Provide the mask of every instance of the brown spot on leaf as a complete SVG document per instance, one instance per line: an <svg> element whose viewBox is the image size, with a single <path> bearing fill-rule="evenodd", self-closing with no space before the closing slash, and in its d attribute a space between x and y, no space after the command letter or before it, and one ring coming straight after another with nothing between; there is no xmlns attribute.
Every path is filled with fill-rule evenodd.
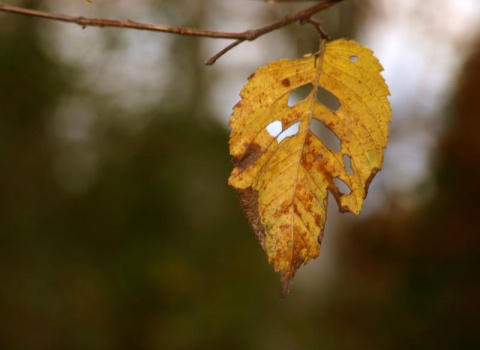
<svg viewBox="0 0 480 350"><path fill-rule="evenodd" d="M232 162L235 168L239 168L241 172L242 171L244 170L254 163L262 155L262 151L261 147L257 144L253 143L250 143L242 156L237 158L232 158Z"/></svg>
<svg viewBox="0 0 480 350"><path fill-rule="evenodd" d="M314 218L315 218L315 222L320 225L323 221L323 217L321 215L317 214L313 214Z"/></svg>
<svg viewBox="0 0 480 350"><path fill-rule="evenodd" d="M289 87L290 85L290 80L287 78L286 78L281 81L281 82L284 87Z"/></svg>

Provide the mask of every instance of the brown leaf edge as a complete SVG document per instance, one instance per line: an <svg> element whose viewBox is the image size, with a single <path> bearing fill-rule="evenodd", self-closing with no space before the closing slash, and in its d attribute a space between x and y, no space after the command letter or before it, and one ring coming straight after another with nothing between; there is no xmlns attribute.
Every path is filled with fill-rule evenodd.
<svg viewBox="0 0 480 350"><path fill-rule="evenodd" d="M251 187L244 189L235 188L238 195L245 215L253 231L265 254L268 256L265 244L265 232L263 227L258 209L258 199L259 195L257 191ZM262 154L260 146L254 143L250 143L245 152L241 158L233 158L232 162L235 168L241 169L243 171L253 164ZM281 278L282 286L282 290L281 297L285 297L288 295L293 284L293 278L296 270L301 263L297 262L291 272L286 274L282 274Z"/></svg>

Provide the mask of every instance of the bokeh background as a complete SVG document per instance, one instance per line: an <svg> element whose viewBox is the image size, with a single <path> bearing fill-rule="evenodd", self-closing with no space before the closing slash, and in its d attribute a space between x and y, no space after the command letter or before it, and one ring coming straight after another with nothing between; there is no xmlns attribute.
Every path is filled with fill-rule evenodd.
<svg viewBox="0 0 480 350"><path fill-rule="evenodd" d="M291 296L281 300L279 282L252 234L233 190L226 185L231 166L228 150L228 117L249 74L272 59L297 57L317 50L318 38L313 28L296 24L234 49L209 68L202 63L229 42L127 30L90 28L0 13L0 349L480 349L480 137L480 3L476 0L347 0L318 16L332 37L351 37L372 48L385 68L384 75L391 89L394 117L383 171L374 179L361 216L339 215L332 200L320 258L298 271ZM308 4L268 4L251 0L142 0L134 1L26 0L8 4L85 17L101 17L227 31L253 29L304 7Z"/></svg>

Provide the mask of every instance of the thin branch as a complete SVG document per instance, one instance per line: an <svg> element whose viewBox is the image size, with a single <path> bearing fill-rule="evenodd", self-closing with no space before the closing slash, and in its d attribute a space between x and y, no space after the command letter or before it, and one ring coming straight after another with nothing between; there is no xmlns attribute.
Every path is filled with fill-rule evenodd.
<svg viewBox="0 0 480 350"><path fill-rule="evenodd" d="M210 58L205 62L208 66L212 64L231 49L245 41L253 41L259 37L276 30L298 21L303 21L308 20L315 14L327 9L333 5L344 0L327 0L291 15L286 16L281 19L266 26L253 30L249 30L242 32L222 32L201 30L185 27L176 27L150 24L132 21L131 20L123 21L95 18L76 17L61 14L57 14L11 6L0 3L0 12L4 12L70 23L74 23L80 25L83 29L89 26L98 27L108 27L125 28L175 34L185 36L205 37L217 39L231 39L235 41Z"/></svg>
<svg viewBox="0 0 480 350"><path fill-rule="evenodd" d="M78 17L71 16L27 9L19 7L0 4L0 12L5 12L40 18L70 23L74 23L79 25L83 28L90 27L109 27L124 28L169 33L187 36L191 36L228 39L239 39L245 36L240 33L226 33L211 31L200 30L184 27L175 27L142 23L129 20L125 21L111 20L107 19Z"/></svg>
<svg viewBox="0 0 480 350"><path fill-rule="evenodd" d="M230 44L218 52L214 55L207 59L205 62L206 65L213 65L219 58L232 49L238 45L244 42L246 40L239 39Z"/></svg>

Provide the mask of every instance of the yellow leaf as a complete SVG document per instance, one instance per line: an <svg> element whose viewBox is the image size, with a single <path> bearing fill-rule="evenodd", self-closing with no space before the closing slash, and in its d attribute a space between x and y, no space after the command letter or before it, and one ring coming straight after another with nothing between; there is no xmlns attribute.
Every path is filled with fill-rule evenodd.
<svg viewBox="0 0 480 350"><path fill-rule="evenodd" d="M391 108L387 98L389 91L380 73L382 68L370 50L353 41L342 39L323 44L317 54L294 60L281 60L270 63L253 74L241 92L242 99L235 107L230 119L232 130L229 144L234 166L228 183L238 191L246 215L258 240L275 270L280 273L284 294L288 294L295 271L303 264L319 255L326 217L328 190L333 194L342 212L359 213L371 181L381 167L388 136L388 123L391 119ZM320 121L341 140L340 150L329 149L313 131L311 126ZM317 100L317 94L322 88L334 95L340 104L339 109L329 108ZM289 97L293 90L306 85L313 87L309 95L293 106L289 106ZM299 127L296 134L285 137L272 136L267 128L275 123L282 126L282 132L295 124ZM336 185L334 179L339 179L349 187L349 193L342 193Z"/></svg>

